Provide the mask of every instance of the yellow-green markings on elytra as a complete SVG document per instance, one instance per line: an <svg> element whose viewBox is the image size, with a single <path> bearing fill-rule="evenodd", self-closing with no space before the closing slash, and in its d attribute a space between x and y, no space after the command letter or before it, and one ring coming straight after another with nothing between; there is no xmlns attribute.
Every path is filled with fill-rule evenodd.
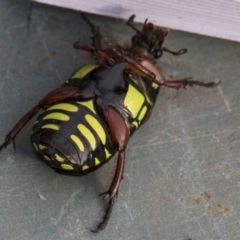
<svg viewBox="0 0 240 240"><path fill-rule="evenodd" d="M105 148L105 152L106 158L107 159L113 154L108 153L110 152Z"/></svg>
<svg viewBox="0 0 240 240"><path fill-rule="evenodd" d="M87 114L86 113L85 118L89 124L95 131L98 135L101 141L105 146L106 143L106 136L105 132L103 128L99 122L96 118L89 114Z"/></svg>
<svg viewBox="0 0 240 240"><path fill-rule="evenodd" d="M57 154L55 154L55 159L60 162L64 162L64 158L63 158Z"/></svg>
<svg viewBox="0 0 240 240"><path fill-rule="evenodd" d="M84 147L83 142L75 135L73 134L70 136L71 138L77 146L78 146L79 150L83 152L84 151Z"/></svg>
<svg viewBox="0 0 240 240"><path fill-rule="evenodd" d="M84 166L83 164L82 170L86 170L90 167L89 166L85 164Z"/></svg>
<svg viewBox="0 0 240 240"><path fill-rule="evenodd" d="M96 114L96 112L94 108L93 102L94 101L90 100L88 101L76 102L79 104L85 106L90 109L90 110Z"/></svg>
<svg viewBox="0 0 240 240"><path fill-rule="evenodd" d="M56 112L52 112L54 113L51 113L47 115L44 117L43 116L43 120L50 119L65 121L67 121L71 118L69 116L63 113Z"/></svg>
<svg viewBox="0 0 240 240"><path fill-rule="evenodd" d="M61 168L65 170L74 170L74 167L68 164L61 164Z"/></svg>
<svg viewBox="0 0 240 240"><path fill-rule="evenodd" d="M37 151L38 153L39 150L37 145L34 141L32 144L36 152Z"/></svg>
<svg viewBox="0 0 240 240"><path fill-rule="evenodd" d="M43 150L47 148L47 147L41 144L38 144L38 148L41 150Z"/></svg>
<svg viewBox="0 0 240 240"><path fill-rule="evenodd" d="M156 89L159 87L159 84L157 84L153 82L152 85L153 88Z"/></svg>
<svg viewBox="0 0 240 240"><path fill-rule="evenodd" d="M101 163L99 159L97 158L93 159L95 160L95 166L99 165Z"/></svg>
<svg viewBox="0 0 240 240"><path fill-rule="evenodd" d="M59 130L60 127L58 125L54 124L46 124L44 125L40 128L45 129Z"/></svg>
<svg viewBox="0 0 240 240"><path fill-rule="evenodd" d="M49 161L51 160L47 155L43 155L44 158Z"/></svg>
<svg viewBox="0 0 240 240"><path fill-rule="evenodd" d="M58 103L60 104L56 104L47 109L47 111L52 110L64 110L70 112L76 112L78 111L78 107L72 104L68 103Z"/></svg>
<svg viewBox="0 0 240 240"><path fill-rule="evenodd" d="M139 125L136 121L133 121L132 123L137 129Z"/></svg>
<svg viewBox="0 0 240 240"><path fill-rule="evenodd" d="M153 102L151 101L147 95L145 95L147 102L152 106L153 106Z"/></svg>
<svg viewBox="0 0 240 240"><path fill-rule="evenodd" d="M147 111L147 108L148 107L144 106L141 111L138 118L140 122L142 119L143 119Z"/></svg>
<svg viewBox="0 0 240 240"><path fill-rule="evenodd" d="M72 79L76 78L80 79L87 75L90 72L96 68L100 66L96 64L88 64L84 66L77 71L71 78Z"/></svg>
<svg viewBox="0 0 240 240"><path fill-rule="evenodd" d="M77 127L79 130L87 140L89 143L93 151L94 149L95 151L95 149L97 145L96 140L94 136L90 130L84 125L83 124L79 124Z"/></svg>
<svg viewBox="0 0 240 240"><path fill-rule="evenodd" d="M137 90L134 86L130 84L128 89L127 94L124 100L124 105L129 109L132 114L134 118L136 117L143 104L145 100L144 95Z"/></svg>

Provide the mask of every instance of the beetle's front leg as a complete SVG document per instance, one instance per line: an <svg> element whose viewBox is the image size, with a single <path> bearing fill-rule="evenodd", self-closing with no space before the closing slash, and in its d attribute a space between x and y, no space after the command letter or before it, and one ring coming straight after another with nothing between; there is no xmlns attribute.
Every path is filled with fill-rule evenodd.
<svg viewBox="0 0 240 240"><path fill-rule="evenodd" d="M75 42L73 46L76 49L84 51L91 54L101 66L108 67L112 66L114 63L114 61L112 57L105 53L105 52L94 47L80 42Z"/></svg>
<svg viewBox="0 0 240 240"><path fill-rule="evenodd" d="M99 34L99 28L94 25L88 18L85 13L82 12L81 15L85 22L90 26L92 34L93 34L93 37L91 37L92 41L93 41L92 46L97 49L99 50L103 49L101 47L101 38Z"/></svg>
<svg viewBox="0 0 240 240"><path fill-rule="evenodd" d="M109 198L108 206L102 222L98 225L97 229L91 232L98 232L104 229L106 226L110 217L112 210L115 198L117 195L120 183L123 178L124 167L125 155L125 149L128 142L129 136L129 132L128 127L127 127L123 117L114 109L110 107L107 111L107 112L104 113L110 130L111 135L113 138L114 144L116 145L118 152L118 156L117 165L113 179L110 187L108 191L100 195L104 195Z"/></svg>
<svg viewBox="0 0 240 240"><path fill-rule="evenodd" d="M161 84L166 87L178 89L181 88L186 88L186 86L191 86L191 87L195 85L199 86L204 87L210 88L215 87L220 84L220 81L216 83L217 82L203 82L195 80L191 80L193 79L190 77L188 78L187 78L179 80L167 80L169 81L164 80Z"/></svg>

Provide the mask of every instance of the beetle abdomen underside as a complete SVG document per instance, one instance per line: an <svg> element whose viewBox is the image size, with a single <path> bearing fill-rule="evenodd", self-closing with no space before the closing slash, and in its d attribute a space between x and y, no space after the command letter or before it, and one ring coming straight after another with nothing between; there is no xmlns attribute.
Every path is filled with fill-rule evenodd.
<svg viewBox="0 0 240 240"><path fill-rule="evenodd" d="M52 106L47 109L40 114L33 127L33 131L31 137L32 144L35 150L45 162L53 168L82 173L91 171L99 165L107 161L114 153L114 151L111 140L108 134L107 127L101 117L96 110L93 100L88 100L86 101L75 101L59 103Z"/></svg>

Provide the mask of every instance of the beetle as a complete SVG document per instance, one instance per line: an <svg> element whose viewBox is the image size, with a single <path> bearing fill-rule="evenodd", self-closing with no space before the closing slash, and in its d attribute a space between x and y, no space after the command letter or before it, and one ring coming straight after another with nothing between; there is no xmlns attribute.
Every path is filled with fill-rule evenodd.
<svg viewBox="0 0 240 240"><path fill-rule="evenodd" d="M97 232L104 229L108 223L119 188L120 183L123 178L125 155L125 151L130 137L141 125L149 119L161 86L178 89L196 85L209 88L216 86L220 83L210 82L206 83L187 78L179 80L166 80L157 67L156 60L161 57L163 52L168 52L174 55L180 55L186 53L188 49L182 49L176 52L170 50L162 46L163 42L169 31L168 29L162 29L155 26L146 19L141 30L137 29L133 24L135 15L130 16L126 24L136 31L131 40L131 44L117 44L113 46L94 24L82 13L83 19L89 26L93 35L92 44L88 45L78 41L74 43L74 48L91 54L94 58L95 62L87 64L77 69L63 85L47 94L28 112L22 117L6 136L5 140L0 146L0 151L11 143L15 146L15 138L25 125L40 111L31 134L31 141L34 149L41 159L59 173L76 176L84 175L97 169L108 161L116 152L117 156L117 164L114 176L109 189L102 194L109 199L105 214L102 220L93 232ZM105 49L101 48L103 44L107 45Z"/></svg>

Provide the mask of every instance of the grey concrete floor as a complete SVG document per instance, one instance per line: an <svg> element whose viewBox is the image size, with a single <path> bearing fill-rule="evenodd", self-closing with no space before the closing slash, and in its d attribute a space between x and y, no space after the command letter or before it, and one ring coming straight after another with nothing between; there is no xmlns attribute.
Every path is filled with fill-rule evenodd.
<svg viewBox="0 0 240 240"><path fill-rule="evenodd" d="M196 87L177 91L169 89L162 89L151 118L132 138L128 146L124 178L110 221L106 229L98 234L91 233L103 215L105 207L103 199L97 196L108 188L114 171L115 160L111 161L96 172L80 178L58 175L36 157L30 144L31 123L24 129L16 141L17 151L11 146L0 153L0 239L20 240L25 239L47 240L94 239L109 239L138 240L142 239L175 240L240 240L240 145L240 44L234 42L175 31L171 31L164 45L174 50L186 47L190 51L183 56L175 57L166 53L158 62L168 79L178 79L191 76L202 81L221 81L221 85L213 89L207 89ZM76 68L91 61L90 57L74 50L71 45L80 38L82 42L90 43L90 31L78 12L29 2L22 0L0 0L0 136L3 141L4 136L19 119L48 92L62 84ZM112 42L128 41L134 33L121 20L89 15L92 21L97 24ZM40 71L38 64L54 50L56 55L44 63Z"/></svg>

